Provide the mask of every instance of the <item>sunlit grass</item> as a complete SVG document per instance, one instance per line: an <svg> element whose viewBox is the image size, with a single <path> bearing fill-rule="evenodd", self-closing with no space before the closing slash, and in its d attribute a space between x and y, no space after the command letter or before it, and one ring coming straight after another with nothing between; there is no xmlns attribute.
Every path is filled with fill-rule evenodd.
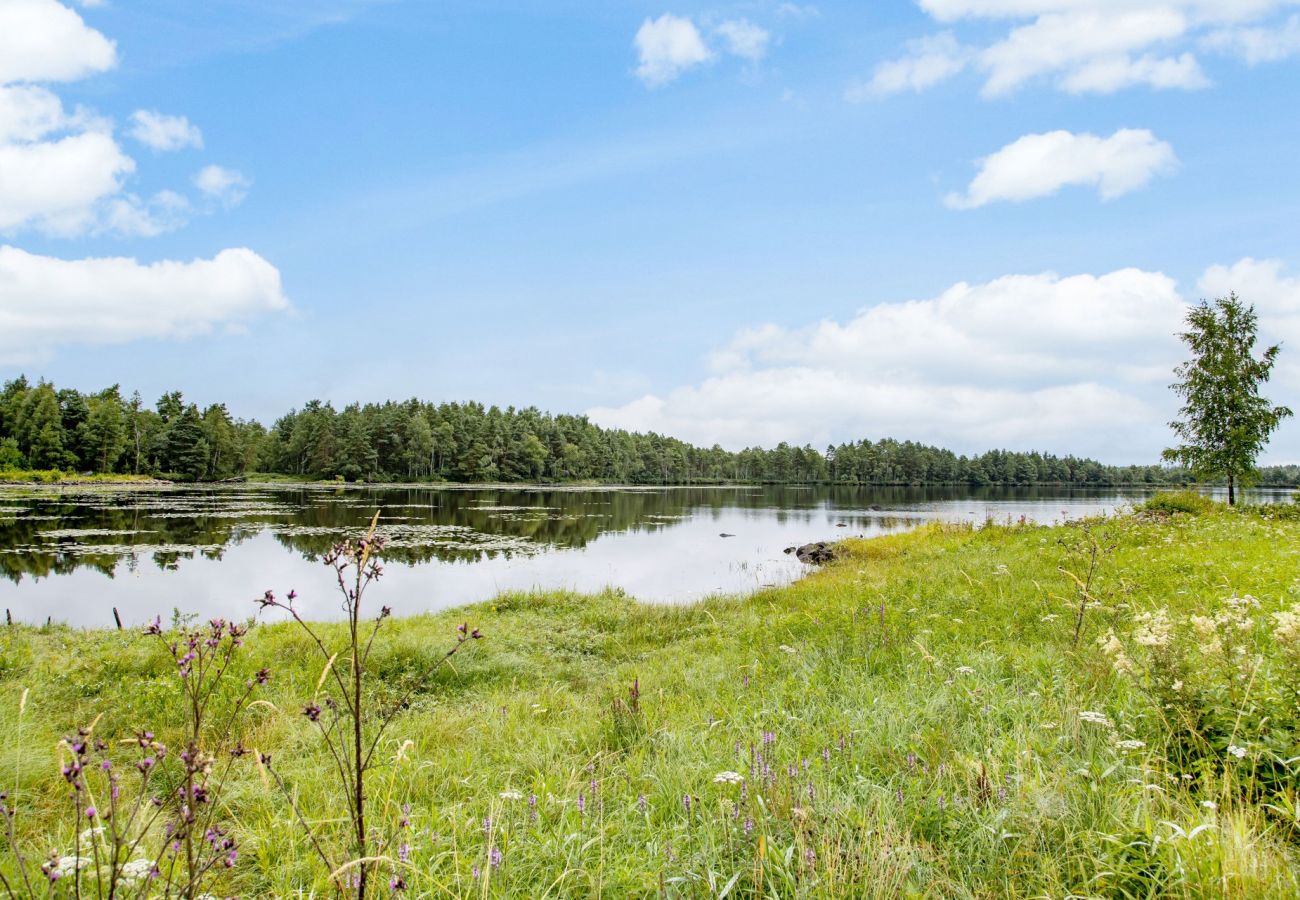
<svg viewBox="0 0 1300 900"><path fill-rule="evenodd" d="M1115 548L1100 565L1078 648L1071 648L1077 593L1064 574L1081 527L931 527L907 534L843 544L844 559L790 587L685 606L646 606L622 595L506 594L487 604L392 622L373 658L379 675L393 684L425 667L455 623L466 619L488 636L397 719L376 779L378 814L395 822L412 805L405 839L386 849L406 883L415 896L812 896L1057 897L1067 896L1288 897L1297 895L1295 794L1255 791L1252 767L1225 760L1187 772L1169 714L1139 680L1117 674L1096 643L1110 628L1126 635L1139 613L1165 607L1181 615L1209 611L1233 593L1258 597L1261 622L1299 600L1300 521L1217 507L1200 515L1137 516L1091 523ZM54 815L61 796L54 747L62 733L102 712L101 732L149 726L163 735L176 721L163 654L130 634L16 627L0 631L0 784L19 784L20 829L33 848L65 850L72 825ZM254 629L243 664L274 668L266 699L245 721L244 743L272 753L313 821L344 816L325 805L330 768L300 711L318 681L321 665L294 630L277 625ZM242 841L229 889L246 896L291 896L327 885L287 806L249 763L223 795ZM18 742L18 698L31 688Z"/></svg>

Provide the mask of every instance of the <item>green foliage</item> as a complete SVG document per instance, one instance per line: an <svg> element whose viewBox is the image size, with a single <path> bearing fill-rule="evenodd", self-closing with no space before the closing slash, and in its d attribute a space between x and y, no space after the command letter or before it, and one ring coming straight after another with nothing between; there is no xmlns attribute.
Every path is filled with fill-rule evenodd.
<svg viewBox="0 0 1300 900"><path fill-rule="evenodd" d="M1233 294L1216 299L1212 305L1203 301L1186 315L1188 330L1180 335L1192 351L1192 359L1175 369L1180 380L1173 388L1184 400L1179 419L1169 424L1183 443L1164 452L1165 459L1187 466L1197 478L1226 478L1230 505L1234 503L1236 485L1248 485L1258 478L1255 461L1274 429L1293 412L1285 406L1274 406L1260 394L1260 387L1268 380L1280 349L1277 345L1267 348L1258 360L1252 353L1256 340L1257 322L1253 307L1245 305Z"/></svg>
<svg viewBox="0 0 1300 900"><path fill-rule="evenodd" d="M1194 491L1177 491L1175 492L1161 492L1146 500L1140 507L1141 511L1168 514L1185 514L1198 515L1208 512L1214 508L1215 504L1210 498Z"/></svg>

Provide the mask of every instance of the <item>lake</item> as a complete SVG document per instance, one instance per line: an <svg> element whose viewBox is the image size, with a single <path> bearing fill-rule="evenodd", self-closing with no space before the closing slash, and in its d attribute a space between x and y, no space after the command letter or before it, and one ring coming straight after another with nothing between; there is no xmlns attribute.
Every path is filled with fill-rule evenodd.
<svg viewBox="0 0 1300 900"><path fill-rule="evenodd" d="M58 621L86 627L110 626L114 607L129 625L177 610L206 616L244 618L257 611L253 600L269 588L282 594L296 588L305 615L318 619L342 616L332 574L319 560L335 540L361 534L377 509L387 543L384 578L367 598L404 615L488 599L504 591L565 588L590 593L612 586L646 602L685 602L716 593L736 594L790 582L808 569L784 548L813 541L902 531L928 521L1055 521L1114 510L1151 494L1143 489L1072 490L1063 488L882 488L815 486L503 488L355 488L241 485L214 487L100 487L5 488L0 494L0 602L16 621Z"/></svg>

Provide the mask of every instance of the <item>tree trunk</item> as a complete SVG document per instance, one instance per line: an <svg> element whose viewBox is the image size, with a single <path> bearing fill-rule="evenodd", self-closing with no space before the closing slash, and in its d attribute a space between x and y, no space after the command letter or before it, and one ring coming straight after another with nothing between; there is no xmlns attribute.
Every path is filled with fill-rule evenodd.
<svg viewBox="0 0 1300 900"><path fill-rule="evenodd" d="M1235 505L1235 484L1234 475L1230 474L1228 476L1228 502L1230 506Z"/></svg>

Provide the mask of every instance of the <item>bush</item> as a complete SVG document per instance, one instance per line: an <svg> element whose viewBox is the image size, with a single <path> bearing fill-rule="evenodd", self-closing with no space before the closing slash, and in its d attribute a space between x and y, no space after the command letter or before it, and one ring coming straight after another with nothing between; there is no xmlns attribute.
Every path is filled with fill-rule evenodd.
<svg viewBox="0 0 1300 900"><path fill-rule="evenodd" d="M1159 493L1147 500L1139 509L1144 512L1162 513L1168 515L1179 513L1199 515L1210 511L1215 505L1213 500L1195 491L1185 490L1181 491Z"/></svg>

